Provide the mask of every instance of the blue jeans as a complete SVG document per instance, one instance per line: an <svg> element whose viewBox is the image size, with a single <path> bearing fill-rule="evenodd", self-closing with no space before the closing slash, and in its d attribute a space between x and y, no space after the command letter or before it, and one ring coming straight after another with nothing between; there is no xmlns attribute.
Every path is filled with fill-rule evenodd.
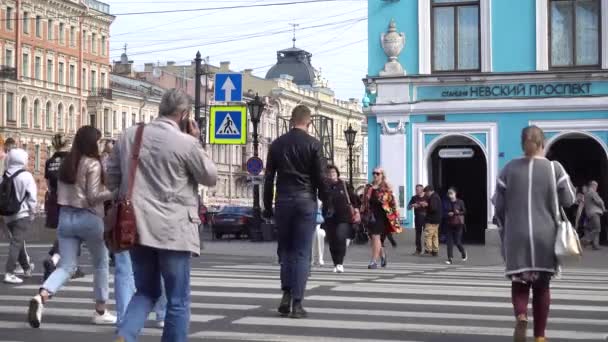
<svg viewBox="0 0 608 342"><path fill-rule="evenodd" d="M134 342L143 327L148 316L161 296L162 292L161 276L164 281L164 286L166 291L167 305L165 320L165 324L161 342L187 342L190 316L190 284L191 252L162 250L144 246L136 246L130 252L134 274L135 286L137 290L129 303L125 314L118 328L118 335L124 338L128 342Z"/></svg>
<svg viewBox="0 0 608 342"><path fill-rule="evenodd" d="M129 251L122 251L124 252L115 253L115 278L114 282L117 319L117 327L121 323L127 309L128 305L136 291L132 263ZM154 309L156 316L156 321L164 321L166 308L166 297L164 287L161 280L161 296L156 303Z"/></svg>
<svg viewBox="0 0 608 342"><path fill-rule="evenodd" d="M56 269L43 284L42 287L50 293L55 294L70 278L77 268L79 248L84 241L90 253L94 270L94 288L95 300L99 302L107 302L109 294L109 276L108 253L103 236L104 227L102 219L91 211L86 209L62 207L60 211L59 220L59 224L57 233L61 258Z"/></svg>
<svg viewBox="0 0 608 342"><path fill-rule="evenodd" d="M276 203L275 218L278 229L278 243L279 255L281 263L281 286L283 291L290 292L294 301L302 301L310 268L310 261L313 235L315 231L317 204L316 200L312 194L295 194L288 196L279 196Z"/></svg>

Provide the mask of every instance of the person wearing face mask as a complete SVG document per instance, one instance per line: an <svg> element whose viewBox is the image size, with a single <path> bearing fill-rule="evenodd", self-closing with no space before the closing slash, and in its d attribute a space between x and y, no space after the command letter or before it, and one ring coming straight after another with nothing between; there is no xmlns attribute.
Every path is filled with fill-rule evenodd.
<svg viewBox="0 0 608 342"><path fill-rule="evenodd" d="M447 238L447 247L448 259L445 264L451 265L453 262L453 248L455 244L460 252L463 262L467 260L467 254L462 244L462 237L465 226L465 218L466 210L464 202L460 199L457 198L457 193L455 188L451 187L448 191L449 204Z"/></svg>

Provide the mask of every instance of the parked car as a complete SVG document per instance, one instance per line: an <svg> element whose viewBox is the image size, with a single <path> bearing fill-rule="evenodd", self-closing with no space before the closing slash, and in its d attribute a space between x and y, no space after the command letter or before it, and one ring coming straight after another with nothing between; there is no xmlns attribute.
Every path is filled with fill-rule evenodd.
<svg viewBox="0 0 608 342"><path fill-rule="evenodd" d="M235 238L239 239L244 235L250 236L249 227L254 216L253 209L249 207L227 206L214 215L212 216L211 223L213 236L217 239L221 239L225 235L230 234L235 236Z"/></svg>

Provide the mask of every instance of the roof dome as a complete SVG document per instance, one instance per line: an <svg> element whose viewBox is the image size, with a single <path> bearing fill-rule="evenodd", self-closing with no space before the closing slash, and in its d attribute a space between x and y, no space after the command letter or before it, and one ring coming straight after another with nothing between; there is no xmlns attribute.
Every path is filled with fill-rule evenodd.
<svg viewBox="0 0 608 342"><path fill-rule="evenodd" d="M315 71L311 64L311 60L312 54L296 47L277 51L277 62L274 66L270 68L266 76L266 79L274 79L279 78L283 75L290 75L293 79L294 83L300 86L310 86L312 87L315 81Z"/></svg>

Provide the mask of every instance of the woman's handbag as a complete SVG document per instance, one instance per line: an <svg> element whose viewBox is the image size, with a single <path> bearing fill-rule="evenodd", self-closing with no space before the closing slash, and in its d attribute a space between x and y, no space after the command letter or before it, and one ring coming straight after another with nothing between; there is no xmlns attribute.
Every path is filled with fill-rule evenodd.
<svg viewBox="0 0 608 342"><path fill-rule="evenodd" d="M555 244L555 254L559 261L563 261L570 258L582 256L582 249L577 232L569 221L563 208L559 204L557 189L557 183L554 163L551 161L551 168L553 176L553 180L555 185L554 198L555 196L555 204L557 228L557 232Z"/></svg>
<svg viewBox="0 0 608 342"><path fill-rule="evenodd" d="M131 160L128 177L128 190L125 198L118 200L112 204L108 211L104 221L106 226L105 238L107 246L111 251L118 252L124 251L129 249L136 245L138 241L136 218L131 200L133 191L135 176L139 161L139 154L141 149L144 126L144 124L140 124L137 129L134 144L132 149Z"/></svg>
<svg viewBox="0 0 608 342"><path fill-rule="evenodd" d="M358 209L354 208L351 202L349 193L345 182L342 182L350 211L351 215L351 219L350 223L355 224L361 223L361 217L360 212Z"/></svg>

